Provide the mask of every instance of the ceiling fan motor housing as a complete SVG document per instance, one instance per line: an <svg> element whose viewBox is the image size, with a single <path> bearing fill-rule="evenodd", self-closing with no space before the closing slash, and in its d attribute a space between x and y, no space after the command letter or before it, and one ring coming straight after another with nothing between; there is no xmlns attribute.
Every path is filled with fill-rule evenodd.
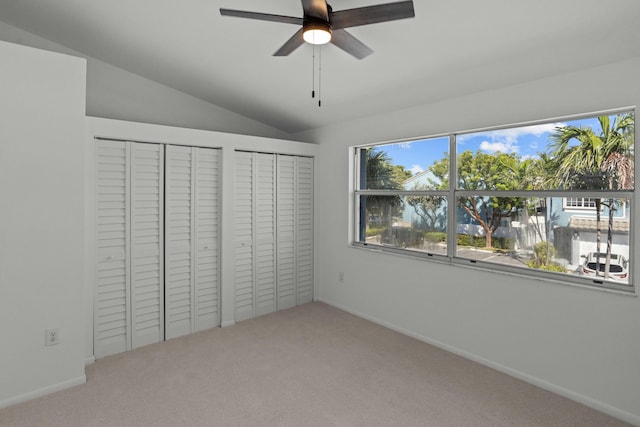
<svg viewBox="0 0 640 427"><path fill-rule="evenodd" d="M327 43L331 40L332 28L329 22L318 18L310 17L305 17L303 24L303 37L306 42L313 44L323 44Z"/></svg>

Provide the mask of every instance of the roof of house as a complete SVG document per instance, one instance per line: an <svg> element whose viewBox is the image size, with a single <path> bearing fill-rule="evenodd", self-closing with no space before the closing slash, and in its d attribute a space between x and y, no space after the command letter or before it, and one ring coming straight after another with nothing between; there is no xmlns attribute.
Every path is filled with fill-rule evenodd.
<svg viewBox="0 0 640 427"><path fill-rule="evenodd" d="M594 231L598 229L598 221L594 218L583 218L573 216L569 222L568 227L580 230L590 231ZM627 219L614 219L613 224L613 231L629 232L630 228L630 221ZM600 230L608 230L608 217L600 220Z"/></svg>

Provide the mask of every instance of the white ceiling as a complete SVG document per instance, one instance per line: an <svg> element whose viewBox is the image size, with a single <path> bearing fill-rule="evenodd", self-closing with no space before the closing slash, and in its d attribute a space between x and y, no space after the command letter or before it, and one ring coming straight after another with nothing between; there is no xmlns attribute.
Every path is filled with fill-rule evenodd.
<svg viewBox="0 0 640 427"><path fill-rule="evenodd" d="M350 32L374 50L374 54L359 61L331 44L322 48L322 108L311 98L312 80L312 46L304 45L287 57L271 56L297 29L295 25L219 16L220 7L302 17L301 3L296 0L3 0L0 4L0 20L78 51L292 134L359 117L396 110L460 95L531 80L564 72L640 56L640 1L630 0L414 0L416 18L352 28ZM392 0L332 0L334 11L388 2Z"/></svg>

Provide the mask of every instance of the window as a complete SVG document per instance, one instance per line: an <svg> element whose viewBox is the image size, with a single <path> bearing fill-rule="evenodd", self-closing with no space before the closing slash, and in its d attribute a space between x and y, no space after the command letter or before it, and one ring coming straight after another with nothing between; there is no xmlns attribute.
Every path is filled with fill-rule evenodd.
<svg viewBox="0 0 640 427"><path fill-rule="evenodd" d="M634 111L622 111L611 114L523 126L452 134L445 136L355 148L355 230L354 245L370 247L450 262L482 266L595 286L629 291L633 289L630 281L632 252L630 222L634 188Z"/></svg>
<svg viewBox="0 0 640 427"><path fill-rule="evenodd" d="M358 149L360 162L359 175L361 188L358 192L359 222L358 241L362 243L440 255L447 255L447 203L448 197L447 182L441 178L448 173L449 138L445 137ZM421 163L424 159L425 153L432 150L442 156L438 166Z"/></svg>
<svg viewBox="0 0 640 427"><path fill-rule="evenodd" d="M595 198L573 197L567 197L563 199L564 203L564 209L590 209L592 210L596 208L596 203Z"/></svg>

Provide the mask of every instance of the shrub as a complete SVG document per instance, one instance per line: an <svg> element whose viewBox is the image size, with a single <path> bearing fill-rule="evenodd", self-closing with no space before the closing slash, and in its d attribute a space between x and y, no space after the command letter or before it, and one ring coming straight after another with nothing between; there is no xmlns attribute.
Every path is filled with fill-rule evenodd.
<svg viewBox="0 0 640 427"><path fill-rule="evenodd" d="M498 249L510 250L513 249L514 245L514 239L503 237L494 237L492 240L492 247Z"/></svg>
<svg viewBox="0 0 640 427"><path fill-rule="evenodd" d="M549 242L540 242L534 245L533 249L535 260L537 260L540 265L546 265L550 263L550 262L555 256L557 252L554 246Z"/></svg>
<svg viewBox="0 0 640 427"><path fill-rule="evenodd" d="M446 242L446 233L444 232L425 232L424 239L425 241L435 243Z"/></svg>
<svg viewBox="0 0 640 427"><path fill-rule="evenodd" d="M460 246L482 247L486 247L486 238L483 236L472 236L464 234L457 234L457 245Z"/></svg>
<svg viewBox="0 0 640 427"><path fill-rule="evenodd" d="M383 234L386 230L386 227L374 227L370 228L367 228L366 231L366 237L369 237Z"/></svg>
<svg viewBox="0 0 640 427"><path fill-rule="evenodd" d="M540 242L533 246L534 258L526 263L528 267L537 269L565 273L566 269L563 265L552 261L557 251L551 243L547 242Z"/></svg>
<svg viewBox="0 0 640 427"><path fill-rule="evenodd" d="M562 265L558 263L554 262L544 265L538 263L538 260L534 259L527 262L527 266L531 268L549 271L565 273L567 269Z"/></svg>

